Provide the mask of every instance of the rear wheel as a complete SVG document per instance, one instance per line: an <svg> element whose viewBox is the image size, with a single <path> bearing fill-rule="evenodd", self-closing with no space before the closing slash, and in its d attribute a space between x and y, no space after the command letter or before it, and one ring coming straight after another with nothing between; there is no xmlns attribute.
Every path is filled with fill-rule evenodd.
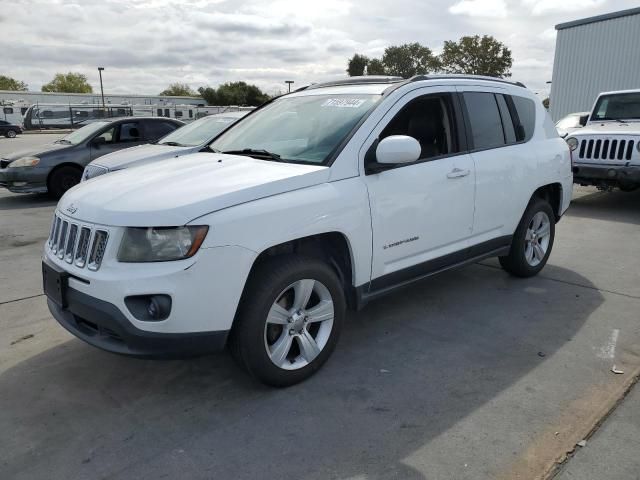
<svg viewBox="0 0 640 480"><path fill-rule="evenodd" d="M8 130L6 133L6 137L9 138L15 138L16 136L16 132L13 130Z"/></svg>
<svg viewBox="0 0 640 480"><path fill-rule="evenodd" d="M48 191L49 195L58 200L68 190L80 182L82 171L78 168L70 166L63 166L53 171L50 175L48 181Z"/></svg>
<svg viewBox="0 0 640 480"><path fill-rule="evenodd" d="M295 256L287 257L272 258L256 268L246 287L230 340L232 352L241 365L260 381L269 385L281 387L292 385L306 379L321 367L331 354L337 342L345 313L345 300L342 286L334 270L322 261L312 258Z"/></svg>
<svg viewBox="0 0 640 480"><path fill-rule="evenodd" d="M521 277L529 277L537 274L545 265L551 252L555 235L555 224L553 210L546 200L538 198L531 202L515 232L509 254L499 258L501 266L511 274Z"/></svg>

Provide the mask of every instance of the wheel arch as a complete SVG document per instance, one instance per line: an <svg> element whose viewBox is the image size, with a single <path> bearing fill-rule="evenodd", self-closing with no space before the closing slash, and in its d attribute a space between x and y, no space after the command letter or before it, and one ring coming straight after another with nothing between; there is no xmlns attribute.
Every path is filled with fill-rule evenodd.
<svg viewBox="0 0 640 480"><path fill-rule="evenodd" d="M541 186L535 190L530 199L539 198L546 200L550 204L555 216L555 222L557 223L561 217L562 211L563 188L561 183L556 182Z"/></svg>
<svg viewBox="0 0 640 480"><path fill-rule="evenodd" d="M78 163L72 162L67 161L59 164L52 168L47 175L47 186L49 186L50 179L54 172L55 172L59 170L64 167L70 167L74 168L78 170L82 173L84 169L84 167Z"/></svg>
<svg viewBox="0 0 640 480"><path fill-rule="evenodd" d="M266 248L256 257L247 276L247 280L253 275L256 267L266 260L276 256L298 254L318 258L328 263L336 272L343 286L349 307L354 307L356 299L354 282L355 276L355 265L351 242L344 233L336 231L330 231L289 240Z"/></svg>

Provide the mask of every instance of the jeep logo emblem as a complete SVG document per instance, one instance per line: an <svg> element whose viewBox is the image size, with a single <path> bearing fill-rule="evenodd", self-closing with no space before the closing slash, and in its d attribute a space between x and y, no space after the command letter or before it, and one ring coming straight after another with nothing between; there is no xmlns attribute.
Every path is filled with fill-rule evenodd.
<svg viewBox="0 0 640 480"><path fill-rule="evenodd" d="M65 210L71 214L75 214L76 210L77 212L77 207L76 207L72 204L70 204Z"/></svg>

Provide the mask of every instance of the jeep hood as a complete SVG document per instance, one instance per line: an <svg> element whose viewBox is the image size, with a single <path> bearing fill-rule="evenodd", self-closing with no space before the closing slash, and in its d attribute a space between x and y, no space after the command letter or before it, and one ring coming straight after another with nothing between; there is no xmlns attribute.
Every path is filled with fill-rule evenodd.
<svg viewBox="0 0 640 480"><path fill-rule="evenodd" d="M202 147L190 147L172 146L152 144L145 144L114 152L100 157L93 162L94 165L99 165L107 168L111 171L118 170L132 166L137 166L168 158L172 158L191 153L197 152Z"/></svg>
<svg viewBox="0 0 640 480"><path fill-rule="evenodd" d="M640 135L640 122L635 121L631 121L628 123L623 123L607 121L605 122L595 122L587 125L577 131L571 132L571 136L607 135Z"/></svg>
<svg viewBox="0 0 640 480"><path fill-rule="evenodd" d="M103 175L82 183L69 190L59 202L58 209L65 214L75 210L73 217L83 221L114 226L174 226L183 225L203 215L239 204L282 193L323 183L329 180L330 171L329 167L292 164L254 159L249 157L207 153L195 153L181 158L179 163L167 160Z"/></svg>

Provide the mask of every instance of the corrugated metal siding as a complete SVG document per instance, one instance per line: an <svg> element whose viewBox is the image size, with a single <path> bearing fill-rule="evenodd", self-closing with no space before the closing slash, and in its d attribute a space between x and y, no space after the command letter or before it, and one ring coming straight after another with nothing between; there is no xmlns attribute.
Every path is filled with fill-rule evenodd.
<svg viewBox="0 0 640 480"><path fill-rule="evenodd" d="M640 14L563 29L557 32L556 48L550 99L550 108L553 119L557 121L568 113L591 110L597 95L603 91L630 89L640 88Z"/></svg>

